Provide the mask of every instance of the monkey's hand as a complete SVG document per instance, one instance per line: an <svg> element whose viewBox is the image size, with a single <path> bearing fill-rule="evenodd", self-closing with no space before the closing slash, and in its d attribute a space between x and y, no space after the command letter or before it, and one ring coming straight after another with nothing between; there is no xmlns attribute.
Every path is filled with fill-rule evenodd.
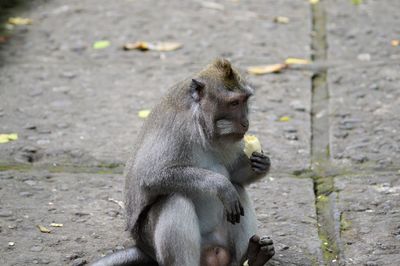
<svg viewBox="0 0 400 266"><path fill-rule="evenodd" d="M240 202L240 198L238 193L233 184L229 182L229 183L222 187L218 190L218 196L224 206L225 209L228 222L233 223L231 224L240 223L240 216L244 216L244 210Z"/></svg>
<svg viewBox="0 0 400 266"><path fill-rule="evenodd" d="M253 152L250 158L251 166L252 170L258 174L265 174L269 171L271 164L269 157L265 155L262 153L257 152Z"/></svg>

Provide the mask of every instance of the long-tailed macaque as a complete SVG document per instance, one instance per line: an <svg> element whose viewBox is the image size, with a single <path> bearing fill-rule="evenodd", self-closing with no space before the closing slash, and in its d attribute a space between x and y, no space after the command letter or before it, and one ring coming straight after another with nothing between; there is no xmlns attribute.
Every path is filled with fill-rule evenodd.
<svg viewBox="0 0 400 266"><path fill-rule="evenodd" d="M112 254L103 258L93 265L114 265L213 266L242 265L247 259L250 266L262 266L274 255L273 241L269 238L256 236L256 217L244 186L261 178L270 170L270 159L261 153L254 152L249 159L243 152L243 137L249 128L248 113L248 99L253 93L252 89L226 59L217 59L203 70L191 77L173 86L152 111L139 134L134 154L126 166L125 202L127 219L127 228L136 242L136 246Z"/></svg>

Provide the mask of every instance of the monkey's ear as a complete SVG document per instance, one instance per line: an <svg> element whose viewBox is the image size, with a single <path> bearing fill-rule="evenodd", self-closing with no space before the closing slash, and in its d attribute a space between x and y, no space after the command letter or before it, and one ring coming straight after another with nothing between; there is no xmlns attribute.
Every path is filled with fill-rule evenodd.
<svg viewBox="0 0 400 266"><path fill-rule="evenodd" d="M198 80L194 79L193 78L190 87L191 90L190 90L192 98L196 101L194 102L199 102L203 97L204 96L204 92L205 84L202 82Z"/></svg>
<svg viewBox="0 0 400 266"><path fill-rule="evenodd" d="M222 58L217 58L214 63L215 67L216 67L222 71L223 75L226 79L232 79L234 76L233 70L230 62L226 59Z"/></svg>

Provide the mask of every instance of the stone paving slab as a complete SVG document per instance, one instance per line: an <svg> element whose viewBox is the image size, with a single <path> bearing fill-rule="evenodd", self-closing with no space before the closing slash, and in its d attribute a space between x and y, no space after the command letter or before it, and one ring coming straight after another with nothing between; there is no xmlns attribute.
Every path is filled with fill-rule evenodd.
<svg viewBox="0 0 400 266"><path fill-rule="evenodd" d="M398 12L400 5L400 1L364 1L359 5L355 5L348 1L326 1L327 21L328 61L339 63L332 69L328 70L328 85L330 93L331 135L331 155L335 162L346 165L365 163L364 165L385 169L389 167L394 169L399 166L400 142L399 134L400 120L398 113L400 95L398 90L400 63L399 47L392 47L391 41L399 38L400 29L394 26L400 23Z"/></svg>
<svg viewBox="0 0 400 266"><path fill-rule="evenodd" d="M94 174L55 174L47 172L37 172L21 173L8 171L0 173L0 188L2 195L0 202L0 221L1 265L28 265L35 264L66 265L85 260L89 262L103 254L132 245L124 231L123 210L114 202L122 199L123 179L122 175ZM250 190L251 196L254 200L259 223L260 233L270 235L274 240L277 250L275 258L269 265L311 265L321 261L320 243L318 238L312 184L311 180L274 176L251 186ZM36 228L38 224L51 229L51 233L42 233ZM50 223L62 223L64 227L51 227ZM15 242L12 247L9 242Z"/></svg>
<svg viewBox="0 0 400 266"><path fill-rule="evenodd" d="M7 100L0 102L0 132L17 132L21 136L18 141L0 146L0 163L20 162L29 159L45 164L79 164L90 165L124 163L141 123L136 114L139 109L151 107L168 87L204 66L217 56L230 58L234 64L244 68L250 65L282 62L287 57L309 58L309 46L310 12L308 2L280 1L248 1L244 2L222 1L224 10L205 8L201 1L119 1L117 5L111 1L36 1L29 10L16 14L34 19L33 26L15 27L13 37L6 45L2 45L0 55L4 64L0 71L0 97ZM308 74L288 72L284 74L249 78L258 87L258 95L255 100L252 133L257 133L263 142L266 152L271 155L274 170L292 171L306 169L309 164L309 116L310 82ZM126 51L120 49L124 43L138 40L155 41L179 41L185 46L181 49L171 53ZM103 39L109 40L112 46L101 50L92 50L92 43ZM290 23L285 25L273 23L273 18L279 15L290 17ZM293 119L286 123L276 121L282 116L289 116ZM283 161L292 161L289 166Z"/></svg>
<svg viewBox="0 0 400 266"><path fill-rule="evenodd" d="M372 165L384 169L388 167L393 168L399 167L400 155L400 136L399 132L400 124L399 110L400 102L400 93L398 86L400 79L400 65L396 66L390 66L363 68L356 68L352 70L340 70L330 71L329 80L329 86L331 94L331 111L331 155L335 161L341 163L349 165L353 163L358 164L363 163L367 165Z"/></svg>
<svg viewBox="0 0 400 266"><path fill-rule="evenodd" d="M276 175L272 175L258 183L250 186L250 192L255 205L256 212L258 217L260 232L265 235L270 235L276 245L276 254L271 263L266 265L323 265L321 248L321 242L318 236L316 210L314 204L315 200L313 188L313 183L311 179L302 179Z"/></svg>
<svg viewBox="0 0 400 266"><path fill-rule="evenodd" d="M327 16L327 38L329 45L328 51L330 60L351 60L363 62L369 62L367 53L372 61L379 61L391 59L400 59L398 47L392 47L391 40L399 39L400 29L396 26L400 24L400 17L397 12L400 10L400 2L396 0L376 1L364 1L359 5L352 4L352 1L332 0L328 0L323 2L325 3Z"/></svg>
<svg viewBox="0 0 400 266"><path fill-rule="evenodd" d="M399 200L400 192L400 173L377 173L361 175L340 177L335 179L335 187L339 190L338 207L341 214L341 236L344 259L346 265L397 265L400 260L400 204Z"/></svg>
<svg viewBox="0 0 400 266"><path fill-rule="evenodd" d="M124 230L125 224L122 211L119 205L108 199L121 200L123 185L121 175L67 174L53 174L42 172L19 173L15 172L0 172L1 207L0 212L0 221L1 265L31 265L35 264L62 265L70 265L81 260L88 261L111 249L120 248L128 242ZM41 233L36 225L41 225L51 230L51 233ZM64 227L51 227L50 223L61 223ZM10 246L11 241L14 245Z"/></svg>

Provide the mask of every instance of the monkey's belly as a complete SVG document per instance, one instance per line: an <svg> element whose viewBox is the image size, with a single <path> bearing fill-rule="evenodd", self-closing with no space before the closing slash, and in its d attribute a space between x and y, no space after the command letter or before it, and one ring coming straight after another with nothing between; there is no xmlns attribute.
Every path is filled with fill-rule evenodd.
<svg viewBox="0 0 400 266"><path fill-rule="evenodd" d="M224 209L222 204L218 198L214 197L204 197L200 198L195 198L194 203L196 211L199 221L200 232L202 237L202 245L211 246L217 245L220 246L226 246L228 243L228 228L229 226L224 215Z"/></svg>

